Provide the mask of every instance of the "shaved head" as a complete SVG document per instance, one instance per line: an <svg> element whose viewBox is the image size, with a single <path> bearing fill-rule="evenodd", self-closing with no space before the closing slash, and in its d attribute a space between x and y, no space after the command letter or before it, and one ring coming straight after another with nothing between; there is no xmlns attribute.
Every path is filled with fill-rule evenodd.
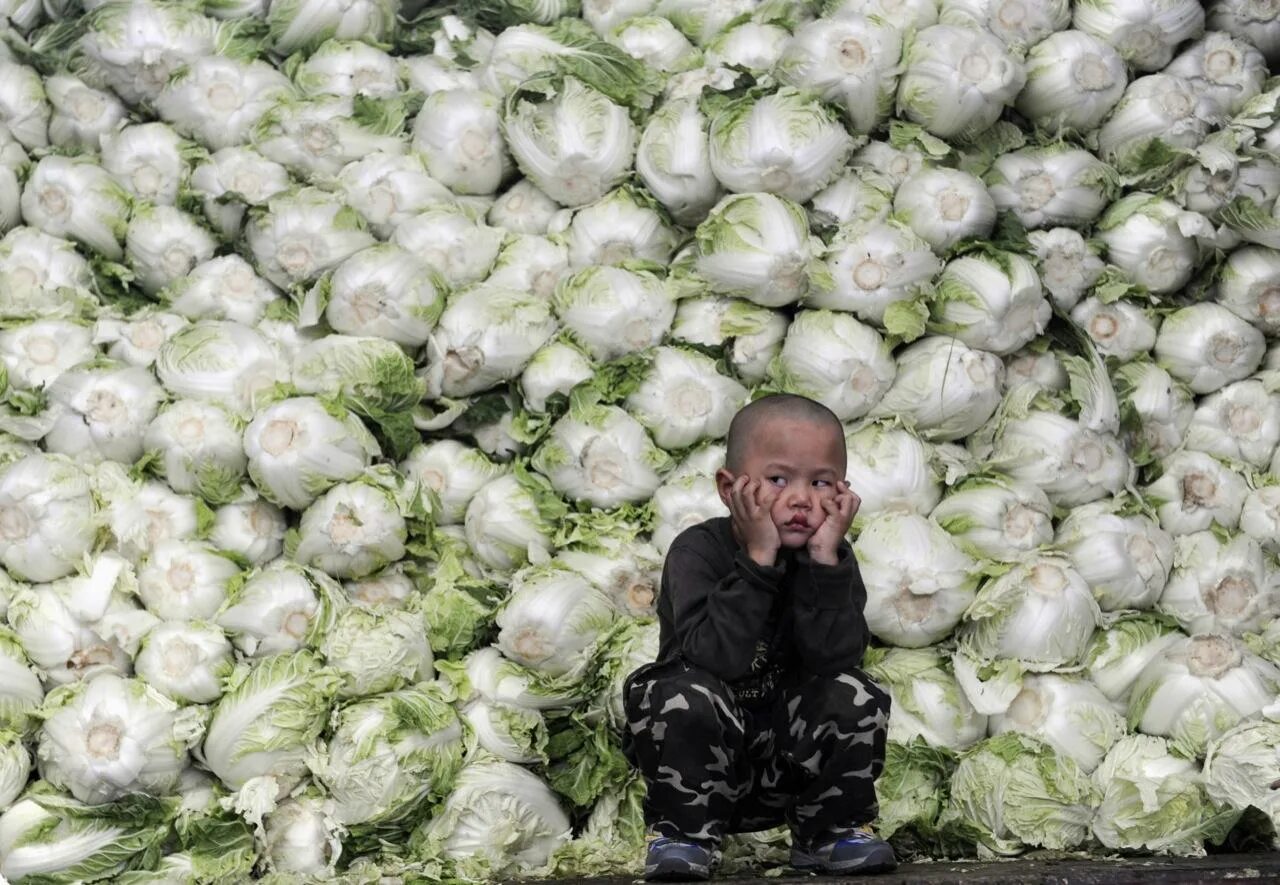
<svg viewBox="0 0 1280 885"><path fill-rule="evenodd" d="M732 420L727 434L725 465L727 469L735 473L740 471L753 438L765 423L779 420L827 426L843 440L844 428L836 415L824 405L805 397L792 394L770 394L748 404L738 411Z"/></svg>

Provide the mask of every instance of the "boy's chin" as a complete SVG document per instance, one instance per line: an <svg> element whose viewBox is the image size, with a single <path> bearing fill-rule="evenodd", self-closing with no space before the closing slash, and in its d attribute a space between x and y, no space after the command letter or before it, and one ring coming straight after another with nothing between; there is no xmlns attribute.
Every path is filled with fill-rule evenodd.
<svg viewBox="0 0 1280 885"><path fill-rule="evenodd" d="M809 531L799 531L780 529L779 533L780 545L783 549L794 550L804 549L807 545L813 533Z"/></svg>

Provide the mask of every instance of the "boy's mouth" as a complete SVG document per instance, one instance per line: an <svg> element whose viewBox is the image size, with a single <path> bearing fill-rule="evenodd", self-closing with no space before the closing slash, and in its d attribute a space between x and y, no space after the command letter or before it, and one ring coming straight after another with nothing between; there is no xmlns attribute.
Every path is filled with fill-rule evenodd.
<svg viewBox="0 0 1280 885"><path fill-rule="evenodd" d="M795 516L785 523L786 528L797 530L806 530L809 528L808 523L806 518L802 516Z"/></svg>

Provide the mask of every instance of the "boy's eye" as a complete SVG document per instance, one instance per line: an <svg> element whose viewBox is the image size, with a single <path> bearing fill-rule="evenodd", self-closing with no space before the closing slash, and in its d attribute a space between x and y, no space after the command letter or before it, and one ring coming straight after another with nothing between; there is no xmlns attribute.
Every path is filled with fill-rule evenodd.
<svg viewBox="0 0 1280 885"><path fill-rule="evenodd" d="M833 484L827 480L815 480L813 484L818 488L826 488L831 486Z"/></svg>
<svg viewBox="0 0 1280 885"><path fill-rule="evenodd" d="M779 476L771 476L766 479L771 483L776 486L784 486L786 483L786 478Z"/></svg>

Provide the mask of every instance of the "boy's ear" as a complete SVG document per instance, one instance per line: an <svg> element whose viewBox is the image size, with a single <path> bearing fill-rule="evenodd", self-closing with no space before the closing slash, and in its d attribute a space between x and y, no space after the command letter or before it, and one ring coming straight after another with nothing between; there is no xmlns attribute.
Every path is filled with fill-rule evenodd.
<svg viewBox="0 0 1280 885"><path fill-rule="evenodd" d="M721 468L715 473L715 478L718 495L727 508L730 506L730 495L732 487L737 478L735 475L726 468Z"/></svg>

